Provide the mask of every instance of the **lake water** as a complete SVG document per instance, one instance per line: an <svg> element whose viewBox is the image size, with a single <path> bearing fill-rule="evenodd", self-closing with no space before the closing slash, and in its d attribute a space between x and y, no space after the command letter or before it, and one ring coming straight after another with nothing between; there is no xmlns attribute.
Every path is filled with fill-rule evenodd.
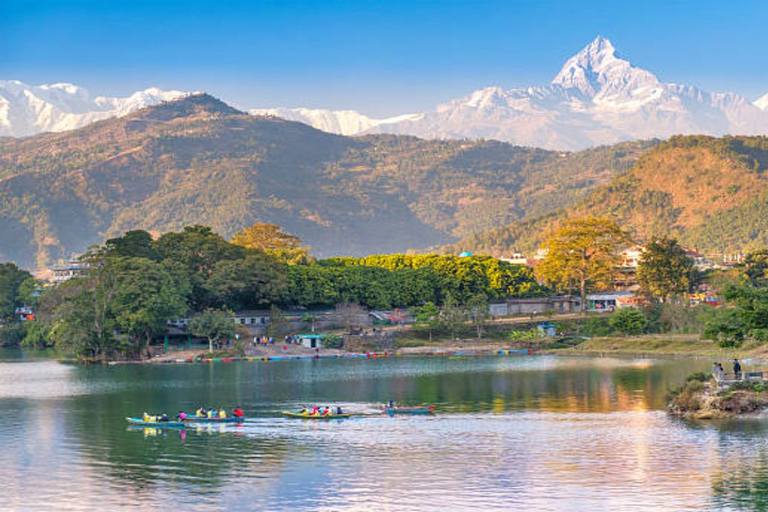
<svg viewBox="0 0 768 512"><path fill-rule="evenodd" d="M711 361L562 357L557 356L438 358L402 358L99 367L86 368L41 360L16 360L6 354L0 364L0 485L3 510L157 510L170 507L187 510L344 511L542 510L565 511L667 510L765 510L768 506L768 417L692 424L669 416L663 411L665 392L694 371L708 371ZM214 425L177 430L127 429L125 417L147 412L191 410L199 406L234 406L240 404L254 418L242 425ZM299 409L303 404L338 405L361 416L350 419L319 422L283 419L279 411ZM376 409L389 398L408 404L438 404L438 415L383 417Z"/></svg>

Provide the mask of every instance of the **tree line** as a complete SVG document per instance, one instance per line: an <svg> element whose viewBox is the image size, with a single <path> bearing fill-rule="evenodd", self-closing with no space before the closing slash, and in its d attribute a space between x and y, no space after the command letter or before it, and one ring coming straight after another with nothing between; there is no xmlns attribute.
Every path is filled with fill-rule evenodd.
<svg viewBox="0 0 768 512"><path fill-rule="evenodd" d="M139 353L166 330L168 320L218 311L279 308L330 308L340 303L355 303L367 308L382 309L444 303L465 303L479 296L488 299L510 296L528 296L545 293L529 268L511 265L489 257L423 256L396 255L315 260L297 238L283 232L277 225L258 224L237 233L230 242L206 226L189 226L178 232L166 233L155 239L146 231L133 230L93 248L82 258L89 266L88 275L71 279L56 286L37 287L29 274L9 263L0 268L0 307L10 326L14 307L21 305L32 306L36 310L35 322L13 323L24 344L35 347L53 346L67 350L85 358L107 358ZM34 297L24 291L26 287L38 290Z"/></svg>

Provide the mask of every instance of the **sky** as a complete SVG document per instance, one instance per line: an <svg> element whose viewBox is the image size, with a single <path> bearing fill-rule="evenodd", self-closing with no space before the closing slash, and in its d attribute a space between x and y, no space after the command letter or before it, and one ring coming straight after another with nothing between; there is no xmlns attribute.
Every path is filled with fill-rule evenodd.
<svg viewBox="0 0 768 512"><path fill-rule="evenodd" d="M0 80L18 80L31 84L68 82L83 86L94 95L121 96L149 87L208 92L240 108L303 107L357 110L375 117L432 110L436 105L490 85L511 88L548 84L567 59L601 34L611 40L621 57L652 72L663 81L696 85L712 92L737 92L753 100L768 92L768 11L761 2L685 1L587 1L574 2L535 0L466 1L442 0L336 1L252 0L248 1L1 0L0 5Z"/></svg>

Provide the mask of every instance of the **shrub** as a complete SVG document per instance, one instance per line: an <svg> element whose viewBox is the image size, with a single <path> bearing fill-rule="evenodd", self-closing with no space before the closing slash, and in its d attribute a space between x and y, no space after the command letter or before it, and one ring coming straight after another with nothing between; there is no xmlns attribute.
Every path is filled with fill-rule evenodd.
<svg viewBox="0 0 768 512"><path fill-rule="evenodd" d="M619 310L612 314L608 322L611 330L630 335L635 335L644 332L649 322L646 317L640 310L629 308Z"/></svg>

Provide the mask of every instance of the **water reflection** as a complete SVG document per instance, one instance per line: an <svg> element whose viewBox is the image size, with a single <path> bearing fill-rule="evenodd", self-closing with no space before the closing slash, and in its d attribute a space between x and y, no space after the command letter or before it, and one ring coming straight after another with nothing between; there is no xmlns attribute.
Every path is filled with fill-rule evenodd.
<svg viewBox="0 0 768 512"><path fill-rule="evenodd" d="M181 365L81 368L48 362L0 363L0 440L6 448L0 454L0 483L8 498L6 510L40 510L55 502L59 509L84 510L97 503L103 508L149 508L181 502L189 510L505 510L521 508L540 510L673 510L690 509L757 510L765 508L768 491L768 420L760 418L718 423L691 423L668 417L663 410L663 395L691 372L708 369L709 361L535 357L499 358L294 361L221 365ZM146 411L175 413L180 408L233 406L239 404L254 418L240 425L196 425L183 430L128 428L125 418ZM306 404L339 405L362 416L343 421L319 422L284 419L278 412ZM439 414L429 417L386 416L378 413L378 404L391 398L406 403L437 403Z"/></svg>

